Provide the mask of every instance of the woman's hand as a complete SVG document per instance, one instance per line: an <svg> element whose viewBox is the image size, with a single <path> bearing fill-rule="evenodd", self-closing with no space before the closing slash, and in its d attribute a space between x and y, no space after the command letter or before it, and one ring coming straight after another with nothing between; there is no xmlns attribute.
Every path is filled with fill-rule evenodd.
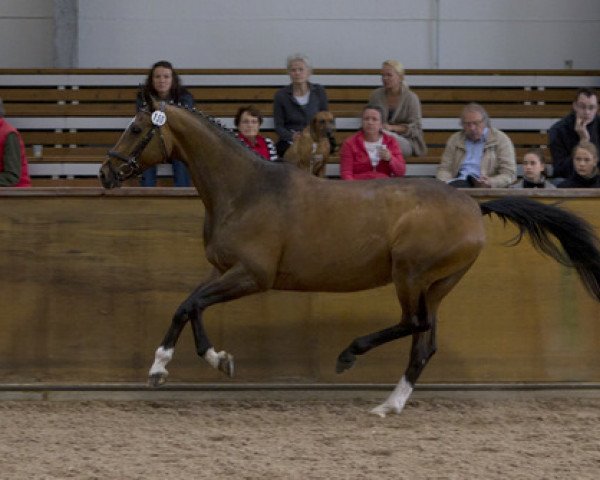
<svg viewBox="0 0 600 480"><path fill-rule="evenodd" d="M391 154L387 147L384 145L382 145L378 147L379 155L380 160L388 161L388 163L391 159Z"/></svg>

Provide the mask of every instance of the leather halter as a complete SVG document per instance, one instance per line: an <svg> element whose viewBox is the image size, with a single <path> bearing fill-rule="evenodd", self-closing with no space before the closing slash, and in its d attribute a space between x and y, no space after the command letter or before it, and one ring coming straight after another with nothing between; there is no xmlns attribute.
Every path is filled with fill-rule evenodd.
<svg viewBox="0 0 600 480"><path fill-rule="evenodd" d="M135 147L128 157L114 150L109 150L107 153L108 157L120 160L123 164L118 168L113 171L121 181L141 173L140 165L138 159L157 132L159 133L160 142L163 155L163 161L167 160L168 156L164 139L160 125L153 122L151 127L146 134ZM139 112L151 115L150 111L142 108ZM165 103L161 101L160 106L160 112L163 112ZM109 168L113 169L112 164Z"/></svg>

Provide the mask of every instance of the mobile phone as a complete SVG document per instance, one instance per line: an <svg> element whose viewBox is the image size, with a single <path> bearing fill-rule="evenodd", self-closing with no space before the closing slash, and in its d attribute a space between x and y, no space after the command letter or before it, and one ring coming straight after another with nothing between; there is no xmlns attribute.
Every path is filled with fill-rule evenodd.
<svg viewBox="0 0 600 480"><path fill-rule="evenodd" d="M475 175L468 175L466 179L469 185L472 187L476 186L476 184L479 180L479 177Z"/></svg>

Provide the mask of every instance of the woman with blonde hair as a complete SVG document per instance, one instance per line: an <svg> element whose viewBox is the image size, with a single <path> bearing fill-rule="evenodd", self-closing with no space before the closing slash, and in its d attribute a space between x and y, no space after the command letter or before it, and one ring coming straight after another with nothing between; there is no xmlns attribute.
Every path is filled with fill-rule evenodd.
<svg viewBox="0 0 600 480"><path fill-rule="evenodd" d="M404 78L404 67L398 60L385 60L382 65L381 75L383 86L373 91L369 99L369 104L379 106L384 112L384 128L386 132L394 136L400 145L404 157L425 155L427 151L423 136L421 121L421 105L418 97L409 87Z"/></svg>

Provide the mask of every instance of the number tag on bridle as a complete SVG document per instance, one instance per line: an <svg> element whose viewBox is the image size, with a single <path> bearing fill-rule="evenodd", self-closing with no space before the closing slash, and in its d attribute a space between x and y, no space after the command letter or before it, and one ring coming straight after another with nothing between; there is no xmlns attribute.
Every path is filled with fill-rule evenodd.
<svg viewBox="0 0 600 480"><path fill-rule="evenodd" d="M166 122L166 115L163 111L157 110L153 112L151 116L151 120L154 125L159 127L164 125Z"/></svg>

